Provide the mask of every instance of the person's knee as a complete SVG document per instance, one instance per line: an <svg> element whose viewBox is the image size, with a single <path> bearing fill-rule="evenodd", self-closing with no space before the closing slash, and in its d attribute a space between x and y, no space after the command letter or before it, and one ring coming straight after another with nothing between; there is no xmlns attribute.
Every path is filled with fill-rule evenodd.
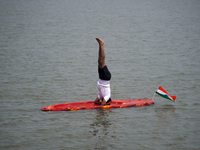
<svg viewBox="0 0 200 150"><path fill-rule="evenodd" d="M105 62L106 61L99 60L98 63L99 67L102 68L106 65Z"/></svg>

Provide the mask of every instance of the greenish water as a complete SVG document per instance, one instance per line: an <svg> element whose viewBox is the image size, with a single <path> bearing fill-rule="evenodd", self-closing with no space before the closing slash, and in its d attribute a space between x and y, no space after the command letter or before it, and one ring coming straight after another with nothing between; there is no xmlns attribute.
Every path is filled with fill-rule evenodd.
<svg viewBox="0 0 200 150"><path fill-rule="evenodd" d="M34 0L27 1L21 0L0 1L0 110L0 149L82 149L170 149L199 149L200 131L200 99L200 68L200 28L200 4L199 0L167 1L158 0L148 1L114 0L96 1L88 0L72 1ZM94 100L97 95L96 82L98 78L97 67L98 45L95 39L96 35L105 41L106 62L112 74L111 86L112 94L112 99L126 99L151 98L159 86L165 88L169 94L177 96L176 103L169 101L158 96L155 97L155 104L147 107L101 110L83 110L71 112L45 112L39 111L42 107L53 104L70 102Z"/></svg>

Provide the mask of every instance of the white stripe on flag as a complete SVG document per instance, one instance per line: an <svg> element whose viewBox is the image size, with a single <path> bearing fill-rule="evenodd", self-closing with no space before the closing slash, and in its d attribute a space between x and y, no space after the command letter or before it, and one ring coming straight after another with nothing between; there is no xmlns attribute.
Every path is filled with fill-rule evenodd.
<svg viewBox="0 0 200 150"><path fill-rule="evenodd" d="M157 92L163 95L169 96L168 97L172 100L173 100L171 96L164 92L158 89Z"/></svg>

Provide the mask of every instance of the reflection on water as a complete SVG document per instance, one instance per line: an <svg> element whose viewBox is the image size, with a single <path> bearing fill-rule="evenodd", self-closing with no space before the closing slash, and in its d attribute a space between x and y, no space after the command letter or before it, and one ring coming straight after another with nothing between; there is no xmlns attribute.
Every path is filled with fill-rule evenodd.
<svg viewBox="0 0 200 150"><path fill-rule="evenodd" d="M97 109L97 113L95 119L94 117L94 122L91 124L90 125L93 130L92 133L94 136L98 136L99 134L99 136L103 134L105 137L109 132L109 127L113 124L109 119L109 110L99 109Z"/></svg>
<svg viewBox="0 0 200 150"><path fill-rule="evenodd" d="M110 137L110 132L113 124L111 120L110 121L109 117L111 110L99 109L97 109L96 115L94 119L93 123L90 124L90 126L92 130L90 133L92 134L93 138L93 144L95 145L95 149L105 149L107 148L103 145L108 144L106 145L110 144L106 142L110 141L108 140Z"/></svg>
<svg viewBox="0 0 200 150"><path fill-rule="evenodd" d="M172 124L177 120L177 116L175 107L172 105L165 105L164 107L155 109L156 115L159 123L169 124L173 123Z"/></svg>

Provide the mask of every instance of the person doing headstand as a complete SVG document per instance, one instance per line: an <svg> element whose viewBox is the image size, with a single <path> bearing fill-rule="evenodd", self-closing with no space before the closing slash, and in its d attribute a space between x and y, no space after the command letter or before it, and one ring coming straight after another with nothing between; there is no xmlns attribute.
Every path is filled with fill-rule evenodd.
<svg viewBox="0 0 200 150"><path fill-rule="evenodd" d="M107 67L106 63L105 62L105 57L104 46L104 41L98 38L96 38L97 41L99 45L98 63L98 69L99 79L97 83L98 93L98 95L94 103L100 105L110 105L111 103L111 91L110 86L111 74Z"/></svg>

